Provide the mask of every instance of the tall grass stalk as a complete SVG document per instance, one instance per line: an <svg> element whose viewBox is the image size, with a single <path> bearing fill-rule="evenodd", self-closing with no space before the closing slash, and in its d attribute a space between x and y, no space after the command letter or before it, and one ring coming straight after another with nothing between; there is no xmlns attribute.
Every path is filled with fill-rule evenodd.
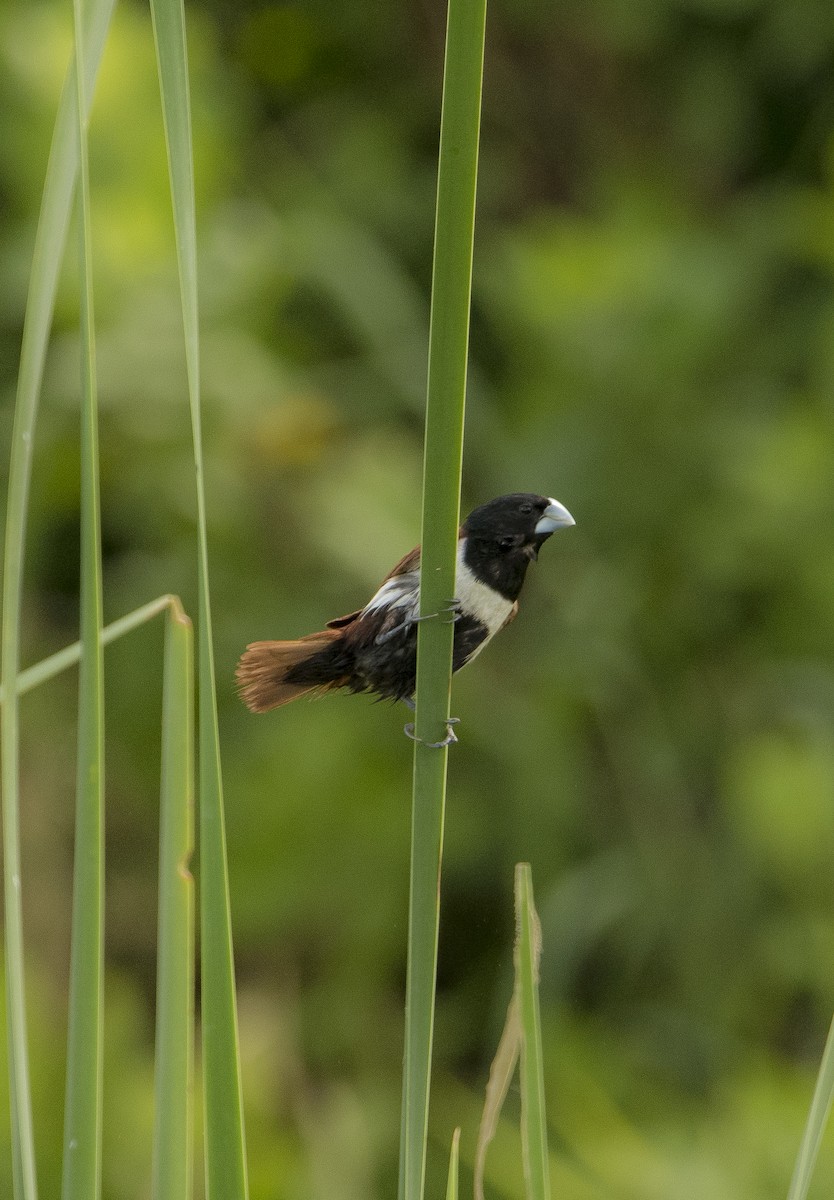
<svg viewBox="0 0 834 1200"><path fill-rule="evenodd" d="M151 5L167 147L183 319L196 481L198 533L198 651L200 823L201 997L205 1130L206 1189L209 1200L242 1200L248 1193L245 1151L228 878L211 623L200 400L196 220L185 23L182 0L151 0Z"/></svg>
<svg viewBox="0 0 834 1200"><path fill-rule="evenodd" d="M194 990L194 888L188 865L193 848L194 757L193 670L193 640L191 623L176 601L167 613L163 697L162 775L160 805L159 895L155 1083L155 1109L152 1200L189 1200L192 1193Z"/></svg>
<svg viewBox="0 0 834 1200"><path fill-rule="evenodd" d="M22 886L19 837L19 719L17 678L20 664L20 622L26 530L34 437L42 379L58 281L69 225L78 161L76 69L72 61L63 90L48 163L37 228L24 324L13 427L4 549L2 635L2 667L0 673L4 701L0 715L0 755L2 771L5 955L14 1192L17 1198L35 1200L37 1191L26 1028L22 907ZM85 14L82 78L88 95L92 93L115 0L92 0Z"/></svg>
<svg viewBox="0 0 834 1200"><path fill-rule="evenodd" d="M80 624L81 630L75 840L62 1194L65 1200L95 1200L101 1189L101 1139L102 1117L104 901L104 736L102 623L103 619L98 454L97 399L87 134L89 95L85 86L81 0L73 0L76 67L76 106L79 159L78 218L80 274L81 362L81 500Z"/></svg>
<svg viewBox="0 0 834 1200"><path fill-rule="evenodd" d="M455 563L460 501L460 490L485 21L485 0L449 0L438 174L426 418L422 526L421 614L427 616L447 610L455 594ZM445 737L449 712L453 627L449 620L429 619L420 623L418 641L407 981L399 1191L400 1200L423 1200L439 914L439 889L444 820L447 750L430 748Z"/></svg>

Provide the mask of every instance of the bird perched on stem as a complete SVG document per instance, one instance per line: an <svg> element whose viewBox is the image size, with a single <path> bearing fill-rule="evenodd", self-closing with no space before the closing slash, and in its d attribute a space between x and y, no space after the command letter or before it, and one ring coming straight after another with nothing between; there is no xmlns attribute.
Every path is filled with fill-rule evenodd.
<svg viewBox="0 0 834 1200"><path fill-rule="evenodd" d="M413 707L418 622L432 617L454 621L453 668L455 672L474 658L500 629L517 615L519 594L529 565L536 559L543 543L558 529L576 524L567 509L553 498L523 493L499 497L475 509L462 524L459 534L454 598L442 613L419 616L420 547L416 547L396 565L364 608L329 622L324 630L293 641L260 641L247 646L235 673L241 698L253 712L262 713L299 697L342 688L354 693L371 692L384 699L401 700Z"/></svg>

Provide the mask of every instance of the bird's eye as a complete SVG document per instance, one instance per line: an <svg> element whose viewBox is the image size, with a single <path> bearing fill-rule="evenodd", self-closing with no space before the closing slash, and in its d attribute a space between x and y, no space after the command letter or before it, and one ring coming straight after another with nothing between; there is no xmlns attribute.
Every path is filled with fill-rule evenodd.
<svg viewBox="0 0 834 1200"><path fill-rule="evenodd" d="M528 502L524 502L526 503L521 504L519 510L521 514L527 515L531 514L533 510L533 506Z"/></svg>

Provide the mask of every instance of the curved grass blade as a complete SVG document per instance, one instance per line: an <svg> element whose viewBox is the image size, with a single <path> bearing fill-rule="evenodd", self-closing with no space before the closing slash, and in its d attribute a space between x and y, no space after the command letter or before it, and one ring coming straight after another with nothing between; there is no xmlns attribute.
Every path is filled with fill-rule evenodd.
<svg viewBox="0 0 834 1200"><path fill-rule="evenodd" d="M515 874L516 939L514 949L515 983L499 1045L491 1067L477 1143L474 1168L474 1192L476 1200L482 1200L487 1149L496 1132L500 1115L517 1063L521 1063L522 1125L522 1147L528 1200L549 1199L549 1160L547 1148L538 993L538 984L541 938L539 922L533 903L530 865L518 863Z"/></svg>
<svg viewBox="0 0 834 1200"><path fill-rule="evenodd" d="M823 1052L811 1106L795 1166L787 1200L805 1200L809 1188L822 1138L834 1098L834 1022L832 1022Z"/></svg>
<svg viewBox="0 0 834 1200"><path fill-rule="evenodd" d="M193 1167L192 1144L193 1043L194 1039L194 884L188 867L193 849L193 818L194 786L193 639L191 623L177 602L169 608L166 625L163 707L162 769L160 830L155 1101L152 1197L156 1200L187 1200L191 1195Z"/></svg>
<svg viewBox="0 0 834 1200"><path fill-rule="evenodd" d="M522 1037L517 995L514 993L510 1001L499 1045L492 1063L486 1091L484 1107L479 1129L474 1166L474 1190L475 1200L484 1200L484 1181L487 1150L496 1133L499 1119L519 1057Z"/></svg>
<svg viewBox="0 0 834 1200"><path fill-rule="evenodd" d="M181 1200L191 1193L191 1110L193 1085L194 941L193 881L187 867L193 847L193 641L191 624L176 596L164 595L111 624L101 633L104 646L165 611L167 616L163 708L163 770L161 805L156 1083L153 1194L156 1200ZM81 659L80 641L18 675L18 694L49 680Z"/></svg>
<svg viewBox="0 0 834 1200"><path fill-rule="evenodd" d="M455 568L463 437L486 0L449 0L439 158L425 436L422 528L421 614L436 613L447 607L455 592ZM449 711L453 626L450 622L429 620L420 623L418 641L409 918L399 1189L399 1200L422 1200L424 1188L439 913L439 889L444 820L447 750L429 747L445 738Z"/></svg>
<svg viewBox="0 0 834 1200"><path fill-rule="evenodd" d="M522 1031L520 1061L522 1116L522 1144L527 1200L550 1200L550 1187L540 1014L538 990L541 935L539 920L533 901L532 877L530 864L517 864L515 876L515 896L517 931L515 952L516 994Z"/></svg>
<svg viewBox="0 0 834 1200"><path fill-rule="evenodd" d="M34 436L42 378L60 268L63 259L78 163L76 64L71 63L60 101L42 196L23 331L12 438L4 553L1 690L9 699L0 712L0 757L2 764L4 889L10 1095L12 1118L14 1196L35 1200L37 1189L27 1047L23 947L22 900L19 836L19 715L17 699L17 680L20 658L20 620L26 528ZM92 93L115 0L92 0L86 15L84 42L87 49L82 70L87 95Z"/></svg>
<svg viewBox="0 0 834 1200"><path fill-rule="evenodd" d="M88 97L84 83L84 48L81 0L74 0L79 165L78 214L81 291L81 382L82 404L81 439L81 642L75 842L62 1195L65 1200L91 1200L100 1195L103 1064L104 851L104 735L102 626L103 622L98 455L97 401L87 139Z"/></svg>
<svg viewBox="0 0 834 1200"><path fill-rule="evenodd" d="M81 656L81 642L76 642L19 673L16 680L18 697L61 673L65 669L78 663ZM145 623L167 609L180 606L180 600L174 595L164 595L112 622L102 630L101 641L103 646L107 646L120 637ZM0 687L0 705L4 702L5 693Z"/></svg>
<svg viewBox="0 0 834 1200"><path fill-rule="evenodd" d="M201 1000L205 1126L206 1189L209 1200L242 1200L248 1194L231 928L208 577L208 558L200 406L195 204L184 12L181 0L151 0L169 167L182 306L197 491L199 618L198 622L199 682Z"/></svg>

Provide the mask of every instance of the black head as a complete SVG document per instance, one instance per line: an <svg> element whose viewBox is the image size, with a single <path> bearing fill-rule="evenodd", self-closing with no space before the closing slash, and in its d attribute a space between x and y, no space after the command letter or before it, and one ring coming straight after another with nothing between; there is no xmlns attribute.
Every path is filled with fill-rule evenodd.
<svg viewBox="0 0 834 1200"><path fill-rule="evenodd" d="M519 493L499 497L475 509L463 523L462 532L467 538L465 561L479 580L492 586L508 599L515 600L519 594L529 562L535 560L542 545L557 529L576 524L567 509L554 499L534 494Z"/></svg>

